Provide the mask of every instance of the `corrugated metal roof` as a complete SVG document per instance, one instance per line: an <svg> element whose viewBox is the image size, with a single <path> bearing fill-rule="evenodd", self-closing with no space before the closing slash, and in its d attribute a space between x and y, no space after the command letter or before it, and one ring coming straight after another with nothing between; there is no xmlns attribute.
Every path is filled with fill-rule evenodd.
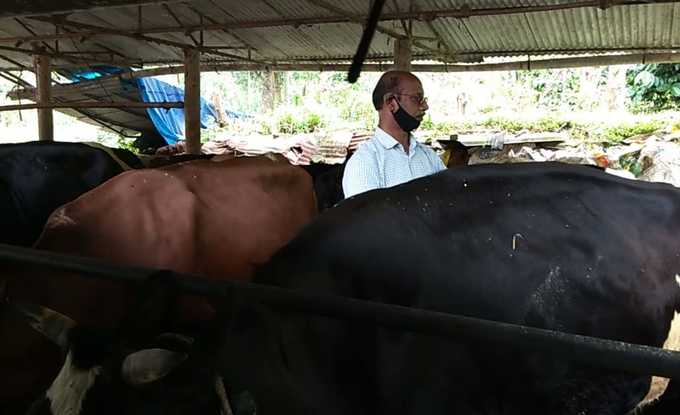
<svg viewBox="0 0 680 415"><path fill-rule="evenodd" d="M143 5L140 21L138 5L73 12L67 20L122 31L130 35L139 32L149 37L191 46L201 37L194 31L192 40L181 27L220 23L230 26L225 30L212 30L203 34L204 45L224 47L220 53L203 53L204 60L232 60L235 54L243 59L249 56L259 62L336 61L352 57L361 35L362 25L350 19L365 19L371 4L365 0L346 0L340 3L329 0L189 0L161 5ZM680 48L680 23L676 23L680 5L676 2L649 4L615 5L603 10L597 7L581 7L558 10L507 14L501 9L490 15L473 15L465 18L445 17L410 22L417 43L414 47L414 55L430 60L465 61L471 56L514 56L533 54ZM80 62L181 63L184 57L180 48L165 44L151 43L125 36L87 36L80 38L59 40L58 53L54 40L46 41L54 55L53 64L57 66L75 65ZM29 30L39 35L55 34L55 26L29 17L13 18L0 18L0 38L31 35ZM453 11L462 6L458 0L396 0L387 2L383 15L412 11L419 12ZM469 0L465 2L466 10L509 8L574 4L572 0ZM0 68L15 68L17 63L31 67L28 43L17 44L0 42ZM392 35L378 32L374 38L369 55L377 60L393 54L394 40ZM379 22L382 28L401 34L405 33L401 20ZM68 25L60 30L87 32L91 30ZM158 28L177 28L173 33L157 33Z"/></svg>

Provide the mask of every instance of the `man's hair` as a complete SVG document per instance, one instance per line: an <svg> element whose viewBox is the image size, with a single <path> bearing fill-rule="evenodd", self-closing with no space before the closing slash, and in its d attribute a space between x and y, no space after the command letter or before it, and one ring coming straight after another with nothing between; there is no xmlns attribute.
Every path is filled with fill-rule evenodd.
<svg viewBox="0 0 680 415"><path fill-rule="evenodd" d="M406 75L413 75L408 72L402 71L387 71L380 78L373 91L372 98L373 104L375 109L378 110L382 109L385 95L389 93L399 93L400 91L399 87L401 79Z"/></svg>

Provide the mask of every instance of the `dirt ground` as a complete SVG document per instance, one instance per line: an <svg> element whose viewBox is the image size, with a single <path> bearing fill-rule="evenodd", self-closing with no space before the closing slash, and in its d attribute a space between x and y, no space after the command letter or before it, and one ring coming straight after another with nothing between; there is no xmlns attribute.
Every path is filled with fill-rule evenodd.
<svg viewBox="0 0 680 415"><path fill-rule="evenodd" d="M668 338L664 344L664 348L673 350L680 351L680 314L676 313L669 334ZM653 400L662 394L667 386L668 382L667 378L654 377L651 386L650 391L646 397L645 401Z"/></svg>

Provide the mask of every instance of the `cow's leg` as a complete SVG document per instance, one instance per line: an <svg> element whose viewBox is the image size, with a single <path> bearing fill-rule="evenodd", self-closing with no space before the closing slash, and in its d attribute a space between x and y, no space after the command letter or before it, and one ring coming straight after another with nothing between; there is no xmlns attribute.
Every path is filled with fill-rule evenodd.
<svg viewBox="0 0 680 415"><path fill-rule="evenodd" d="M656 399L642 404L633 411L628 414L631 415L668 415L680 413L680 382L671 380L668 385L664 393Z"/></svg>
<svg viewBox="0 0 680 415"><path fill-rule="evenodd" d="M231 406L222 377L218 375L215 378L215 389L219 399L221 406L221 415L233 415L233 412Z"/></svg>

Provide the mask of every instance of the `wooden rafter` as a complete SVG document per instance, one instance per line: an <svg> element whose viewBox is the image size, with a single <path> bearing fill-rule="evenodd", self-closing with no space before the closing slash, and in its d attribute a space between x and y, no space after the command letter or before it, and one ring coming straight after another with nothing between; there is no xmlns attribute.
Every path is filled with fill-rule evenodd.
<svg viewBox="0 0 680 415"><path fill-rule="evenodd" d="M111 28L71 21L64 18L44 17L34 17L34 19L51 23L57 25L66 26L109 35L126 37L146 42L154 43L184 49L193 49L200 52L255 63L265 64L266 62L224 52L207 47L201 46L193 46L189 44L133 33L123 30Z"/></svg>

